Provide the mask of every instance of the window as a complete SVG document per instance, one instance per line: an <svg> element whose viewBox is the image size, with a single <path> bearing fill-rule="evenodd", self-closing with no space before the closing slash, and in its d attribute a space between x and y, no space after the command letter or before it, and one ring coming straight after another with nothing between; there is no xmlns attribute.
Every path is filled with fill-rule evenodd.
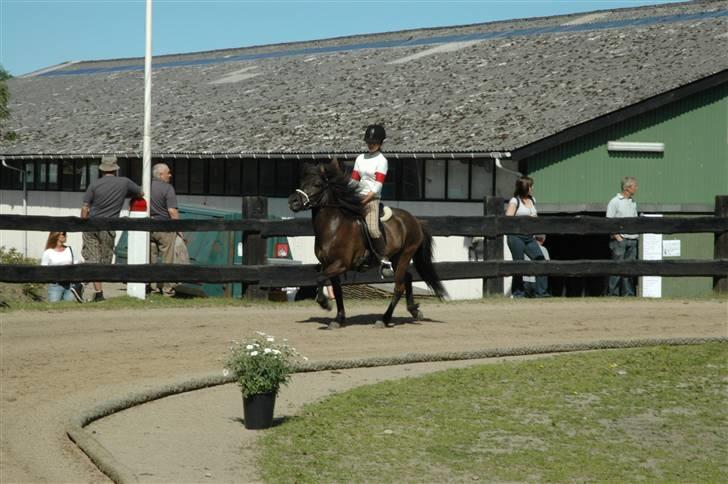
<svg viewBox="0 0 728 484"><path fill-rule="evenodd" d="M88 178L87 174L88 168L87 160L79 159L74 161L74 191L85 191L87 187Z"/></svg>
<svg viewBox="0 0 728 484"><path fill-rule="evenodd" d="M402 160L402 187L401 198L405 200L418 200L422 199L422 191L424 172L424 164L423 160L412 159L414 160Z"/></svg>
<svg viewBox="0 0 728 484"><path fill-rule="evenodd" d="M182 158L174 160L174 166L172 169L173 176L172 181L176 193L183 194L189 193L189 160L185 158Z"/></svg>
<svg viewBox="0 0 728 484"><path fill-rule="evenodd" d="M2 174L2 189L22 190L22 173L18 171L0 166L0 170ZM6 164L15 168L22 169L23 165L23 161L12 160L14 161L6 161Z"/></svg>
<svg viewBox="0 0 728 484"><path fill-rule="evenodd" d="M445 199L445 188L446 164L445 160L426 160L425 167L425 199Z"/></svg>
<svg viewBox="0 0 728 484"><path fill-rule="evenodd" d="M489 159L478 159L471 162L471 194L470 198L474 200L481 200L488 196L493 194L493 162Z"/></svg>
<svg viewBox="0 0 728 484"><path fill-rule="evenodd" d="M224 194L225 176L225 160L219 159L211 159L206 161L209 163L209 186L208 193L216 195Z"/></svg>
<svg viewBox="0 0 728 484"><path fill-rule="evenodd" d="M205 170L206 160L202 159L189 159L189 171L190 175L189 182L189 194L205 194Z"/></svg>
<svg viewBox="0 0 728 484"><path fill-rule="evenodd" d="M397 184L398 177L398 163L396 162L389 161L388 170L383 187L382 188L381 198L387 200L396 200L397 198L396 188Z"/></svg>
<svg viewBox="0 0 728 484"><path fill-rule="evenodd" d="M88 163L89 185L99 177L98 167L100 163L99 160L89 160ZM120 166L121 168L121 164L119 162Z"/></svg>
<svg viewBox="0 0 728 484"><path fill-rule="evenodd" d="M297 188L298 180L296 167L298 163L292 160L277 160L276 181L276 195L283 197L287 197Z"/></svg>
<svg viewBox="0 0 728 484"><path fill-rule="evenodd" d="M246 159L242 161L242 195L258 195L259 191L258 182L258 160L254 159Z"/></svg>
<svg viewBox="0 0 728 484"><path fill-rule="evenodd" d="M448 160L447 187L447 199L460 200L468 198L469 176L469 160Z"/></svg>
<svg viewBox="0 0 728 484"><path fill-rule="evenodd" d="M60 182L60 189L64 191L72 191L74 186L74 161L71 159L65 159L61 161Z"/></svg>
<svg viewBox="0 0 728 484"><path fill-rule="evenodd" d="M47 190L59 190L59 161L49 161L47 168Z"/></svg>
<svg viewBox="0 0 728 484"><path fill-rule="evenodd" d="M241 195L241 176L242 172L241 168L242 160L238 159L229 159L225 161L225 195Z"/></svg>
<svg viewBox="0 0 728 484"><path fill-rule="evenodd" d="M274 160L261 160L259 167L259 184L260 194L263 196L275 196L276 182L276 177L275 172L276 164Z"/></svg>

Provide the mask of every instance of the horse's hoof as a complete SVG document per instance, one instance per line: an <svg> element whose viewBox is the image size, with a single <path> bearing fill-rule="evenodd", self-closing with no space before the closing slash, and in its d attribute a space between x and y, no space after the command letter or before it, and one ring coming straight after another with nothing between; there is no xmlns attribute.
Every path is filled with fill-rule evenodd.
<svg viewBox="0 0 728 484"><path fill-rule="evenodd" d="M417 311L412 311L411 313L415 321L419 321L424 319L424 315L423 314L420 310L415 310Z"/></svg>
<svg viewBox="0 0 728 484"><path fill-rule="evenodd" d="M331 321L328 325L328 329L331 330L342 328L339 322L335 321Z"/></svg>
<svg viewBox="0 0 728 484"><path fill-rule="evenodd" d="M382 328L386 328L386 324L382 321L381 320L377 320L374 325L374 328L380 329Z"/></svg>
<svg viewBox="0 0 728 484"><path fill-rule="evenodd" d="M325 310L327 311L331 311L332 309L332 307L330 303L329 303L327 299L326 301L317 301L320 307Z"/></svg>

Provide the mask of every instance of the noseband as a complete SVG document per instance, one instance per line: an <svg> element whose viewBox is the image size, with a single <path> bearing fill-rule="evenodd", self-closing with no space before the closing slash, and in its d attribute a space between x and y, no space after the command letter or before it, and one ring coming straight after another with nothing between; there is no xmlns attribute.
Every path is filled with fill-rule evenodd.
<svg viewBox="0 0 728 484"><path fill-rule="evenodd" d="M310 198L309 197L306 193L306 192L300 189L296 189L295 191L301 195L304 198L303 207L305 209L311 208Z"/></svg>

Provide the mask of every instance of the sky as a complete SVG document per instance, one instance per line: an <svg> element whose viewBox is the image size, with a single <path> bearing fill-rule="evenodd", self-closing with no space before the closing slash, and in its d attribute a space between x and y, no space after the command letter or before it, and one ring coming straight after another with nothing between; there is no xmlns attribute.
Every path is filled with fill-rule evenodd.
<svg viewBox="0 0 728 484"><path fill-rule="evenodd" d="M471 0L467 1L379 0L298 1L198 0L153 0L153 55L183 53L411 29L467 24L665 3L673 3L668 0ZM0 0L0 63L10 74L17 76L69 61L112 59L144 56L145 42L145 0Z"/></svg>

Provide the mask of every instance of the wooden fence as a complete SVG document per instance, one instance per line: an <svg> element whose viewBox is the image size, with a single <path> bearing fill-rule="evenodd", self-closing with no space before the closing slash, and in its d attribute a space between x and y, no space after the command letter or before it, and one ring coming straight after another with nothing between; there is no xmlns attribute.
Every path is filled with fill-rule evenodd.
<svg viewBox="0 0 728 484"><path fill-rule="evenodd" d="M486 278L486 293L502 294L502 277L513 275L552 275L572 277L618 274L628 276L713 276L716 291L728 294L728 196L717 196L715 216L691 217L647 217L612 219L586 216L526 217L505 217L503 213L504 199L495 197L487 197L483 217L418 217L428 223L432 234L438 236L485 236L485 262L440 262L435 265L442 280ZM164 231L240 231L244 233L245 254L244 265L230 266L172 265L110 265L84 264L67 266L0 265L0 281L13 283L67 281L145 282L162 280L182 282L241 282L252 292L256 286L265 287L305 286L316 284L316 265L282 266L266 265L265 244L258 243L261 238L277 236L311 236L312 230L310 219L271 220L263 219L265 202L256 196L243 202L243 212L258 217L239 220L160 220L126 218L86 219L67 217L0 215L0 230L58 231L77 232L105 230ZM625 261L598 260L504 261L501 236L505 234L532 234L536 233L559 234L661 233L715 233L715 247L713 260ZM346 284L356 284L381 282L375 271L361 273L347 273L342 282Z"/></svg>

